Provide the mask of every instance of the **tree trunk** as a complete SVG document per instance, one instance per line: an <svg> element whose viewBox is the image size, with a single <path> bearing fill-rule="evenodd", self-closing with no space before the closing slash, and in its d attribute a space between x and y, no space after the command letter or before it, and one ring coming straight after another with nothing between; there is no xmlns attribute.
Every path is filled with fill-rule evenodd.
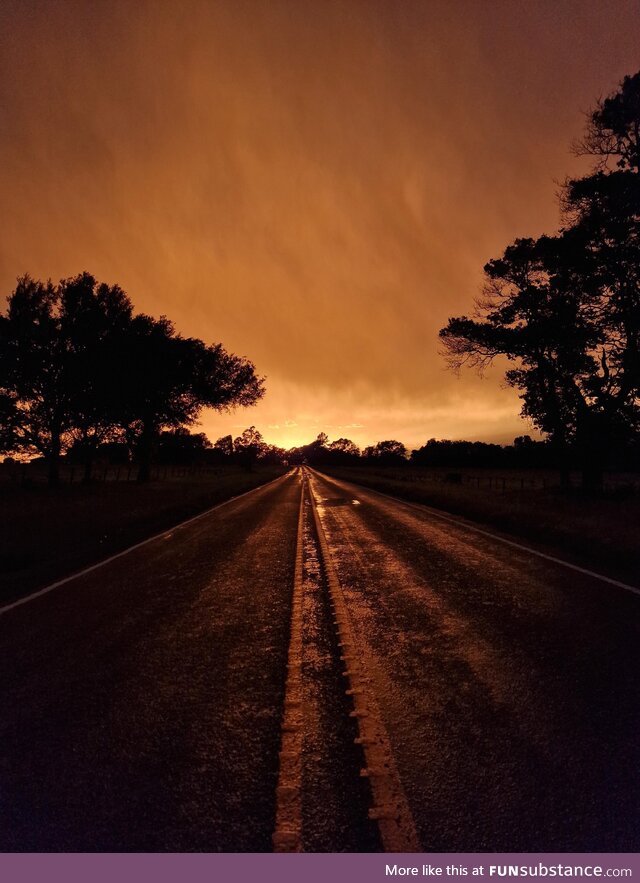
<svg viewBox="0 0 640 883"><path fill-rule="evenodd" d="M604 483L604 471L600 463L589 463L584 465L582 471L582 485L583 489L593 493L602 491Z"/></svg>
<svg viewBox="0 0 640 883"><path fill-rule="evenodd" d="M92 477L92 473L93 459L92 452L85 454L84 465L83 483L88 485L91 481Z"/></svg>
<svg viewBox="0 0 640 883"><path fill-rule="evenodd" d="M137 447L138 467L137 481L140 483L145 483L149 481L151 477L151 462L154 434L153 428L145 425L140 435Z"/></svg>
<svg viewBox="0 0 640 883"><path fill-rule="evenodd" d="M570 467L565 463L563 463L560 468L560 486L562 490L568 490L571 488Z"/></svg>
<svg viewBox="0 0 640 883"><path fill-rule="evenodd" d="M608 459L605 443L601 440L590 438L585 445L583 450L581 467L582 475L582 486L584 490L591 492L598 492L602 491L604 482L604 465Z"/></svg>
<svg viewBox="0 0 640 883"><path fill-rule="evenodd" d="M48 460L48 484L53 487L58 486L60 481L60 467L61 443L60 432L53 430Z"/></svg>
<svg viewBox="0 0 640 883"><path fill-rule="evenodd" d="M146 483L150 481L151 473L151 469L150 458L146 458L144 459L140 459L137 476L137 483Z"/></svg>
<svg viewBox="0 0 640 883"><path fill-rule="evenodd" d="M611 443L609 429L606 420L598 419L597 415L589 413L588 418L578 427L580 431L578 438L578 448L580 455L582 478L582 487L585 491L594 492L602 492L604 481L604 468L608 461Z"/></svg>
<svg viewBox="0 0 640 883"><path fill-rule="evenodd" d="M568 444L564 438L560 438L555 440L557 463L560 474L560 488L565 491L570 490L571 486L571 480L570 476L571 468L571 453Z"/></svg>

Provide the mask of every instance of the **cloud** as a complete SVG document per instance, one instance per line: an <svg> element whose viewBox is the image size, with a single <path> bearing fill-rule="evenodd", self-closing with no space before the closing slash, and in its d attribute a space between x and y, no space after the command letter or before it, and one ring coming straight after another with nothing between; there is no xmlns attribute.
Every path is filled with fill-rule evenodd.
<svg viewBox="0 0 640 883"><path fill-rule="evenodd" d="M122 284L140 310L170 316L183 333L223 342L230 350L250 357L267 377L267 396L254 412L235 416L233 426L266 425L281 440L331 426L353 430L362 444L395 435L411 444L428 435L505 436L521 428L517 396L501 388L499 370L482 383L470 372L458 379L444 371L436 335L449 316L470 312L481 282L483 264L516 237L554 229L558 222L555 181L581 166L567 148L584 123L580 112L636 66L640 27L632 0L621 0L615 16L599 2L519 4L498 0L490 9L474 0L390 3L384 0L340 4L243 0L90 4L28 4L6 0L0 11L0 100L4 117L0 139L0 196L8 223L0 241L0 283L8 294L18 273L60 278L87 268L101 279ZM203 426L228 426L227 418L207 414Z"/></svg>

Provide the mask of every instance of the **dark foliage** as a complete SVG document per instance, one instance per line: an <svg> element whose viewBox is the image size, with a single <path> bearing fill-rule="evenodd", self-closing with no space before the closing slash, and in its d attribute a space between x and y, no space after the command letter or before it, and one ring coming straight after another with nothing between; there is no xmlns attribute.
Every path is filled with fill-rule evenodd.
<svg viewBox="0 0 640 883"><path fill-rule="evenodd" d="M592 175L565 183L562 201L564 224L557 235L515 240L500 259L490 261L485 268L486 286L475 317L453 317L440 333L451 365L457 370L465 364L481 370L502 354L514 364L506 373L507 382L521 391L522 413L544 432L567 466L571 458L579 459L586 486L600 485L603 469L615 450L634 448L640 433L640 176L638 172L638 133L640 129L640 74L625 79L615 94L599 103L590 116L586 135L577 150L598 157L598 164Z"/></svg>
<svg viewBox="0 0 640 883"><path fill-rule="evenodd" d="M226 352L220 344L208 346L201 340L181 337L167 318L154 319L145 315L134 315L131 302L119 287L100 284L90 274L84 273L55 285L23 276L9 297L6 315L0 315L0 447L6 453L40 454L48 461L50 483L57 483L61 455L69 449L84 462L87 480L97 451L104 444L125 440L138 461L140 481L149 478L151 458L164 430L176 432L195 423L203 407L222 410L254 404L264 394L264 385L250 361Z"/></svg>

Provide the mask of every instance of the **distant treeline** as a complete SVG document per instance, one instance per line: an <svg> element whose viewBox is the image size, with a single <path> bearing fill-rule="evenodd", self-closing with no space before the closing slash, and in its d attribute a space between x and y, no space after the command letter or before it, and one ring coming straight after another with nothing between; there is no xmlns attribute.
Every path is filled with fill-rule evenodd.
<svg viewBox="0 0 640 883"><path fill-rule="evenodd" d="M204 433L193 433L184 427L160 432L154 441L150 452L153 463L159 466L213 466L236 465L250 470L259 464L312 465L320 468L332 466L402 468L409 467L459 469L471 468L534 469L561 469L565 453L548 441L537 441L526 435L515 438L513 444L505 445L475 441L430 439L422 446L410 451L398 440L384 440L361 450L351 439L341 438L330 442L326 433L321 433L310 444L288 449L267 443L254 425L235 438L229 434L212 443ZM135 451L124 439L100 443L92 453L92 463L101 467L129 465L135 461ZM630 447L612 452L607 468L613 471L636 471L640 460L640 449ZM86 452L80 440L70 445L64 458L67 464L84 467L86 463Z"/></svg>
<svg viewBox="0 0 640 883"><path fill-rule="evenodd" d="M477 441L429 439L423 446L410 451L398 440L386 440L360 450L350 439L339 439L330 443L322 433L313 443L288 452L289 462L307 462L312 465L377 466L401 468L408 465L419 467L467 468L562 469L567 466L567 455L571 458L573 454L570 448L559 448L549 440L537 441L526 435L516 437L512 445L502 445ZM611 449L606 465L610 470L635 471L640 463L640 445L628 445ZM578 462L577 451L573 462Z"/></svg>

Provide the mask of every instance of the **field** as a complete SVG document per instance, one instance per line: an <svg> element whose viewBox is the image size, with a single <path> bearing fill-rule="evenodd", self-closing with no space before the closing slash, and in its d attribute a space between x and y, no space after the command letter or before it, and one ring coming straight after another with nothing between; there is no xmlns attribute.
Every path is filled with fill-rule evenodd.
<svg viewBox="0 0 640 883"><path fill-rule="evenodd" d="M70 472L63 473L64 483L52 490L35 473L25 487L5 475L0 483L0 603L13 599L92 563L175 524L217 503L269 481L286 471L284 467L261 467L253 472L231 467L212 470L162 469L155 480L145 485L126 480L126 470L115 480L116 473L105 475L106 480L87 485L80 483L78 474L70 483Z"/></svg>
<svg viewBox="0 0 640 883"><path fill-rule="evenodd" d="M565 492L559 488L559 475L551 470L524 470L393 468L360 468L322 468L329 474L409 500L422 503L485 524L543 547L551 553L602 570L618 578L638 584L640 571L640 496L636 486L638 475L607 475L603 493L597 496L584 494L577 486Z"/></svg>

